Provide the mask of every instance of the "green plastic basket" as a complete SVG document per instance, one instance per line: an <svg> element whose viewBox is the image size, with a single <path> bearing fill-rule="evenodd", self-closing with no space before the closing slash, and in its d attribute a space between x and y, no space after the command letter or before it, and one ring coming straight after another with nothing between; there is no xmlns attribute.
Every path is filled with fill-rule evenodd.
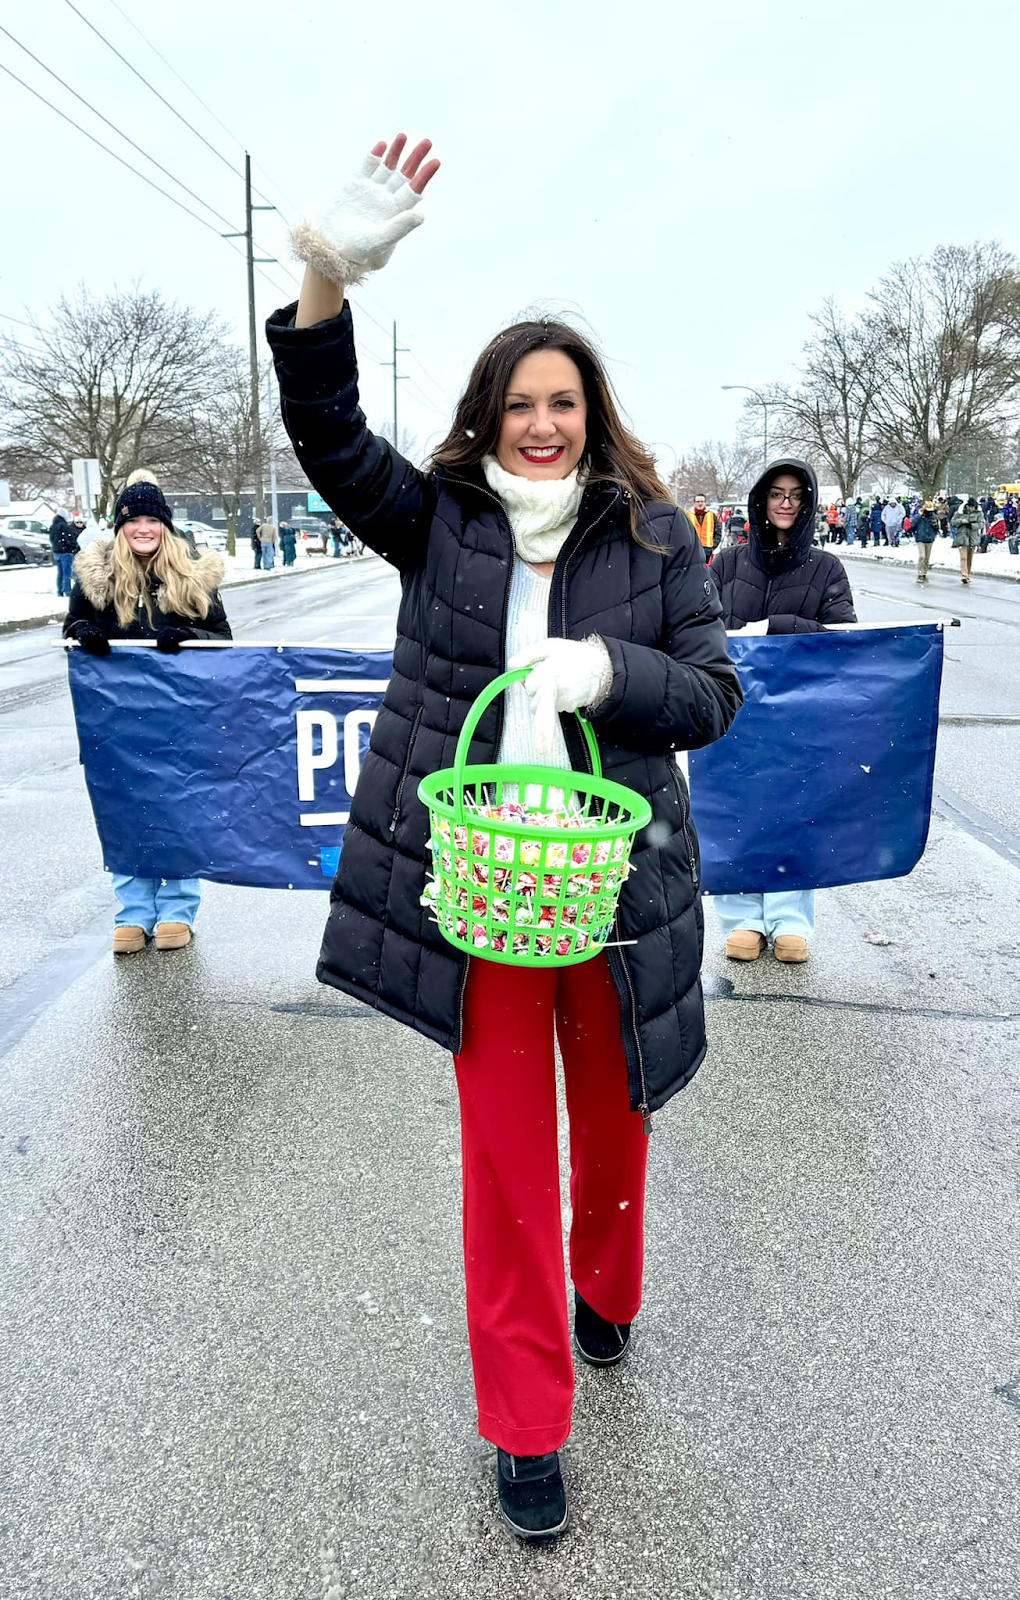
<svg viewBox="0 0 1020 1600"><path fill-rule="evenodd" d="M417 793L430 812L433 891L422 898L435 914L443 936L460 951L508 965L535 967L574 965L598 955L609 937L635 836L651 819L650 803L631 789L603 778L596 739L589 723L578 715L592 763L592 774L528 765L466 765L470 744L480 718L496 696L529 675L527 669L501 674L477 697L467 716L456 748L455 765L421 780ZM538 825L483 816L486 809L519 800L532 812L572 816L577 826Z"/></svg>

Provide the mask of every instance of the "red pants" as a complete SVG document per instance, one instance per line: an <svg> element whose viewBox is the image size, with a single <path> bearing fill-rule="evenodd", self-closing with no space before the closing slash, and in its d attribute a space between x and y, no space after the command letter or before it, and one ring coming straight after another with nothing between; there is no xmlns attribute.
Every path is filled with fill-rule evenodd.
<svg viewBox="0 0 1020 1600"><path fill-rule="evenodd" d="M513 1454L540 1454L559 1449L570 1432L574 1378L564 1272L558 1157L553 1018L563 1058L570 1129L570 1273L583 1298L609 1322L631 1322L640 1307L643 1258L643 1217L647 1142L640 1114L631 1113L618 999L604 955L560 972L508 967L480 959L472 960L466 990L462 1051L455 1061L461 1108L467 1313L481 1435Z"/></svg>

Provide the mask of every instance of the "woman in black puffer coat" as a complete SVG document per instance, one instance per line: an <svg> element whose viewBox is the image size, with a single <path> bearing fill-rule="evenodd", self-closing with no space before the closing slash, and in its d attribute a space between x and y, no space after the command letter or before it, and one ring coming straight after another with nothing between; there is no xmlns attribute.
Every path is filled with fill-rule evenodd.
<svg viewBox="0 0 1020 1600"><path fill-rule="evenodd" d="M749 543L717 553L710 571L720 596L727 628L750 633L785 634L823 632L826 625L856 621L849 581L840 558L812 544L818 485L811 466L793 458L772 463L755 485L748 500ZM770 942L779 961L806 962L814 926L814 890L715 896L714 905L727 936L726 955L733 959L756 960Z"/></svg>
<svg viewBox="0 0 1020 1600"><path fill-rule="evenodd" d="M300 300L268 321L286 425L303 469L318 492L366 544L399 569L402 591L392 674L353 799L318 968L319 977L453 1050L461 1102L468 1318L481 1432L498 1447L497 1485L502 1516L520 1538L548 1536L567 1525L557 1452L570 1430L573 1372L562 1265L553 1048L555 1024L563 1053L571 1127L575 1341L584 1360L609 1365L623 1357L640 1300L645 1164L651 1113L691 1078L705 1054L697 845L675 752L709 744L726 731L742 699L699 540L659 483L650 454L622 428L600 360L581 337L560 323L525 322L498 335L478 359L448 436L423 472L369 431L359 406L353 324L343 287L387 259L433 170L424 144L396 171L404 140L376 147L361 177L346 186L323 229L297 229L293 243L308 264ZM649 798L654 820L635 842L633 879L623 887L613 948L584 964L559 970L510 967L466 956L444 941L423 903L429 820L416 792L422 776L452 765L458 734L477 694L519 656L534 665L534 728L527 694L501 696L481 720L470 761L536 760L539 725L553 747L549 765L589 769L573 709L591 716L606 775Z"/></svg>

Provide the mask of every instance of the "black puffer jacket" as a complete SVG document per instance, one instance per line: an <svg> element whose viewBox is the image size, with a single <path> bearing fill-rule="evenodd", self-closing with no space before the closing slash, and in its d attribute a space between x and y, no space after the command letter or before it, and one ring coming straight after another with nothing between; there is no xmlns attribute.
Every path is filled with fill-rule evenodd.
<svg viewBox="0 0 1020 1600"><path fill-rule="evenodd" d="M851 590L844 566L834 554L812 546L818 487L813 469L801 460L787 459L770 464L751 492L748 503L749 540L746 546L730 547L716 553L710 571L719 591L726 627L734 629L769 618L769 634L821 632L826 624L856 621ZM800 477L805 490L799 516L782 548L777 543L775 534L767 522L765 492L768 481L783 470Z"/></svg>
<svg viewBox="0 0 1020 1600"><path fill-rule="evenodd" d="M195 638L230 640L232 635L217 587L224 574L223 562L216 553L207 550L195 559L195 575L210 597L210 610L201 621L168 611L165 592L154 580L150 584L151 619L142 607L127 628L121 625L113 603L112 540L96 540L77 556L74 566L74 582L63 629L64 637L74 637L78 626L88 624L98 626L109 639L153 639L161 628L170 626L188 629Z"/></svg>
<svg viewBox="0 0 1020 1600"><path fill-rule="evenodd" d="M444 940L421 905L429 819L416 794L420 777L452 764L458 734L473 699L505 666L505 616L514 553L509 521L481 474L422 473L369 431L360 409L350 307L339 318L302 330L293 329L293 306L275 314L268 323L286 425L303 469L319 493L364 542L397 567L402 581L393 674L374 728L347 826L318 968L318 977L456 1051L461 1045L462 1002L469 961ZM606 776L633 787L651 800L654 822L635 842L634 872L621 897L617 936L638 943L606 952L620 1000L632 1107L655 1109L692 1076L704 1054L698 850L674 750L705 746L725 733L742 699L701 548L687 519L666 503L649 507L650 538L669 547L666 556L641 548L630 536L627 507L616 489L593 485L585 492L577 524L556 561L551 593L549 634L578 638L597 631L605 640L615 669L611 690L593 717ZM504 710L499 698L483 717L470 753L473 763L495 760ZM588 770L576 718L562 721L573 765Z"/></svg>
<svg viewBox="0 0 1020 1600"><path fill-rule="evenodd" d="M48 536L54 555L74 553L78 552L79 530L59 513L55 515L48 531Z"/></svg>

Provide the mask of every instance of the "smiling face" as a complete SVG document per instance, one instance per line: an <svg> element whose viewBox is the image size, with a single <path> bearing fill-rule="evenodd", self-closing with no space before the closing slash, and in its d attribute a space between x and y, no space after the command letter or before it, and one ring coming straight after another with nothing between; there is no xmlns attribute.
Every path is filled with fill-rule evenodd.
<svg viewBox="0 0 1020 1600"><path fill-rule="evenodd" d="M575 362L561 350L538 349L523 357L514 367L504 399L503 414L495 452L500 465L511 474L538 481L566 478L578 465L585 447L587 410L581 374Z"/></svg>
<svg viewBox="0 0 1020 1600"><path fill-rule="evenodd" d="M780 536L780 542L785 542L785 537L793 527L800 513L805 491L802 482L794 473L784 471L776 475L767 492L767 519Z"/></svg>
<svg viewBox="0 0 1020 1600"><path fill-rule="evenodd" d="M164 529L164 525L158 518L144 516L129 519L123 523L120 531L124 536L129 547L138 558L144 561L150 559L160 547Z"/></svg>

